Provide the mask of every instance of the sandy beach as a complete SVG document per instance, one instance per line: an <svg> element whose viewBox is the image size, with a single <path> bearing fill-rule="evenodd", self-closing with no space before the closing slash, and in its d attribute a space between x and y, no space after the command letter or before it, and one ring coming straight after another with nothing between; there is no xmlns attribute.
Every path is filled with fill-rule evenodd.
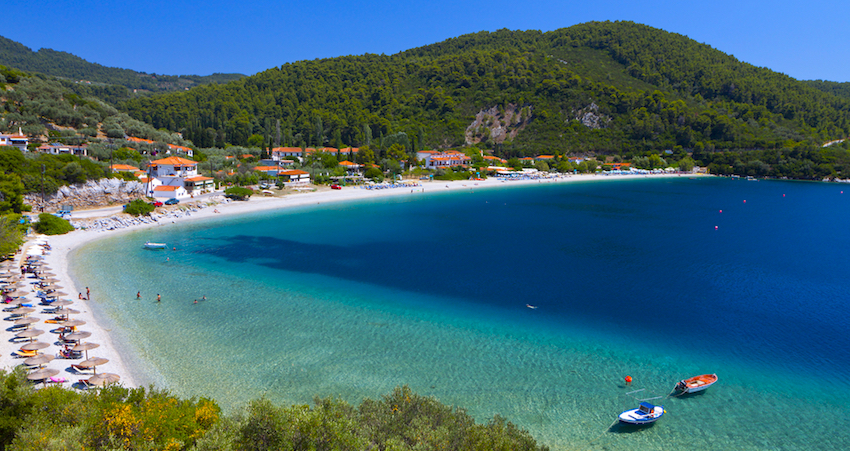
<svg viewBox="0 0 850 451"><path fill-rule="evenodd" d="M97 367L97 373L114 373L120 375L120 383L129 387L137 387L136 380L112 341L108 330L99 325L92 307L94 302L109 302L97 298L98 293L91 292L92 301L78 299L78 293L86 294L86 280L74 281L69 275L69 255L76 249L94 240L149 227L172 227L185 222L307 205L342 202L375 197L420 195L428 193L547 183L562 183L587 181L619 180L652 177L681 177L693 175L671 174L653 175L618 175L614 176L586 175L568 176L548 179L504 181L492 178L480 181L423 181L420 186L413 187L370 190L357 187L345 187L340 190L322 190L292 194L280 197L266 197L255 194L248 202L228 202L220 195L196 202L190 210L185 203L179 214L161 215L157 220L119 227L85 229L58 236L30 236L20 254L16 255L17 268L12 268L17 274L21 262L28 254L40 254L42 247L36 240L46 241L51 249L44 253L44 260L62 288L68 295L61 298L74 301L70 308L80 311L71 317L87 322L77 330L92 332L91 336L82 341L98 343L99 347L88 352L89 357L103 357L110 361ZM46 307L40 305L33 284L36 280L32 274L27 274L25 279L27 298L36 310L30 316L40 320L31 327L45 331L38 339L51 345L41 353L58 356L61 348L57 343L58 335L52 331L57 328L57 324L44 324L45 320L53 318L56 314L45 312ZM23 359L12 356L24 343L14 337L13 320L9 312L2 312L6 322L4 337L0 345L0 368L7 370L23 363ZM83 361L56 358L45 366L60 371L56 377L66 379L62 385L79 387L78 381L91 375L76 373L69 365ZM96 219L98 212L75 211L75 217L91 221ZM104 218L116 217L115 213L105 212Z"/></svg>

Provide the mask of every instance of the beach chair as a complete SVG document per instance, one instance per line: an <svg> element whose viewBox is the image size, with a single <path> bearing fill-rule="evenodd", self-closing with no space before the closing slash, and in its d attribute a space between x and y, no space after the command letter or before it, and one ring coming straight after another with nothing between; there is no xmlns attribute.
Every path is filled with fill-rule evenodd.
<svg viewBox="0 0 850 451"><path fill-rule="evenodd" d="M15 358L24 358L33 357L37 355L37 351L29 351L17 350L12 353Z"/></svg>
<svg viewBox="0 0 850 451"><path fill-rule="evenodd" d="M63 377L57 377L53 376L55 377L50 377L47 381L47 382L52 383L61 384L68 381L68 380Z"/></svg>
<svg viewBox="0 0 850 451"><path fill-rule="evenodd" d="M78 374L94 374L93 368L86 368L75 364L71 364L70 367L75 370Z"/></svg>

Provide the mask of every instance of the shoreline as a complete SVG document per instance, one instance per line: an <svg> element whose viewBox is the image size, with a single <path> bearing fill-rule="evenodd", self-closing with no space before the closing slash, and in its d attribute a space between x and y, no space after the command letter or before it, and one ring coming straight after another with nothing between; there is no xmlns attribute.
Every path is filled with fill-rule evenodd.
<svg viewBox="0 0 850 451"><path fill-rule="evenodd" d="M128 363L132 358L123 359L111 337L110 330L103 327L103 321L97 322L96 307L83 300L74 299L73 292L86 293L85 281L77 281L70 277L71 254L85 245L104 237L110 237L148 228L182 224L217 217L227 217L308 205L317 205L383 197L434 193L485 188L534 185L548 183L562 183L611 180L625 180L645 178L696 177L707 176L702 174L658 174L618 175L604 176L589 174L543 179L504 181L493 178L477 181L470 180L454 181L424 181L417 187L368 190L357 187L293 194L280 197L270 197L254 196L247 202L236 201L223 203L215 196L207 201L199 200L195 201L197 208L189 213L160 215L158 220L125 225L120 228L98 229L79 229L64 235L46 237L38 235L29 237L18 258L23 259L39 238L46 239L52 250L43 257L75 304L70 307L81 311L73 318L85 320L87 324L80 329L93 332L88 341L99 343L100 347L89 352L89 356L109 358L109 363L97 368L100 371L120 374L120 383L127 387L139 387ZM10 370L24 361L12 357L12 352L18 349L18 345L7 339L0 347L0 369ZM60 370L59 376L68 379L71 384L86 377L69 371L70 363L80 363L76 360L55 359L46 366ZM57 347L52 346L44 351L55 354ZM109 219L117 215L106 213L102 218ZM52 315L36 313L43 320ZM50 329L42 322L35 325L44 328ZM92 298L97 300L97 293L92 293ZM72 222L79 222L77 218L72 218ZM34 291L29 297L34 299Z"/></svg>

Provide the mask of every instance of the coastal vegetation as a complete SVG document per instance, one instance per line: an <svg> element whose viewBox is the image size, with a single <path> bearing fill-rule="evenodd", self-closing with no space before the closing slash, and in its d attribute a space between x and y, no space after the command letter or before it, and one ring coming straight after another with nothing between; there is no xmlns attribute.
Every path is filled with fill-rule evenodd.
<svg viewBox="0 0 850 451"><path fill-rule="evenodd" d="M124 212L131 215L136 216L146 215L154 211L155 207L151 204L141 199L134 199L125 206Z"/></svg>
<svg viewBox="0 0 850 451"><path fill-rule="evenodd" d="M313 405L276 406L266 399L253 400L233 415L224 415L215 402L209 399L181 399L163 390L152 388L129 389L117 386L83 392L53 386L36 390L19 369L12 372L0 372L0 449L12 451L129 450L246 450L310 449L319 450L398 450L431 449L460 450L547 450L524 431L497 415L485 424L478 424L464 410L444 405L433 398L416 394L407 387L399 387L378 400L366 399L357 407L335 398L316 398Z"/></svg>
<svg viewBox="0 0 850 451"><path fill-rule="evenodd" d="M239 186L234 186L224 190L225 196L231 199L236 200L243 201L247 201L253 193L251 189Z"/></svg>
<svg viewBox="0 0 850 451"><path fill-rule="evenodd" d="M46 235L58 235L67 233L74 230L74 226L66 219L47 213L40 213L38 217L38 221L33 224L33 229L38 233Z"/></svg>

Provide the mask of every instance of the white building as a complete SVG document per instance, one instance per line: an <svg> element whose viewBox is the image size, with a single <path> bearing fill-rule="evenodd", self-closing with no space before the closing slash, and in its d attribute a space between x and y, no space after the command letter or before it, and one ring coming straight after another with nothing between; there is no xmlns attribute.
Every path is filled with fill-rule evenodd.
<svg viewBox="0 0 850 451"><path fill-rule="evenodd" d="M0 134L0 146L9 146L17 148L23 152L27 152L28 137L20 133L18 134L7 135L5 134Z"/></svg>

